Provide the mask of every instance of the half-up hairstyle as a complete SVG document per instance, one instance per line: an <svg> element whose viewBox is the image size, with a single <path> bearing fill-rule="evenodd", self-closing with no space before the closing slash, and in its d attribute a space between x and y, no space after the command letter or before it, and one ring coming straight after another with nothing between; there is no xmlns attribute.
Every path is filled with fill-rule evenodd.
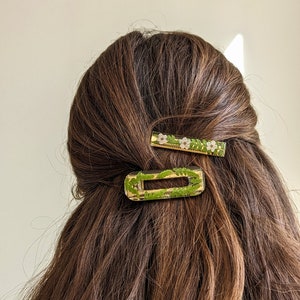
<svg viewBox="0 0 300 300"><path fill-rule="evenodd" d="M276 170L262 149L256 129L257 116L250 102L250 96L240 73L219 51L197 36L181 32L143 33L135 31L120 38L105 50L83 76L71 107L67 144L71 162L77 181L75 197L82 199L62 231L53 260L36 286L30 292L29 299L62 299L66 300L123 299L185 300L202 299L300 299L300 241L298 224L285 190ZM205 174L206 188L202 194L195 197L145 202L132 202L124 195L123 180L129 172L143 170L159 170L193 165L201 167ZM151 130L168 133L222 141L227 143L225 158L215 157L150 147ZM166 183L159 181L151 183L152 187L161 188Z"/></svg>

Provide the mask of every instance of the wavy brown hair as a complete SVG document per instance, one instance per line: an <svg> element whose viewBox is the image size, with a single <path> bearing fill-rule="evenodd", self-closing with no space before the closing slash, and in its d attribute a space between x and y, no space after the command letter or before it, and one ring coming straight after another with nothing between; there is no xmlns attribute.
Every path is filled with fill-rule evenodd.
<svg viewBox="0 0 300 300"><path fill-rule="evenodd" d="M262 149L256 129L257 116L250 102L250 96L240 73L219 51L197 36L181 32L143 33L135 31L120 38L105 50L83 76L71 107L68 135L68 148L73 169L77 179L75 195L82 200L75 210L62 231L53 260L38 283L30 292L29 299L158 299L300 299L300 241L298 224L286 192L276 170ZM206 189L200 196L184 199L144 202L130 202L123 193L123 178L131 171L187 166L192 165L202 167L206 177ZM152 129L162 132L202 138L226 141L228 150L223 158L152 148L149 142ZM157 188L163 186L164 182L155 182Z"/></svg>

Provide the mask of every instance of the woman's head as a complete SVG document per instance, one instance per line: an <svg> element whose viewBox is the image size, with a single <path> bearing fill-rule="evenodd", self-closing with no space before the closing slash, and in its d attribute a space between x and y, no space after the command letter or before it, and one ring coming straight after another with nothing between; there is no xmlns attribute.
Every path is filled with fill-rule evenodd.
<svg viewBox="0 0 300 300"><path fill-rule="evenodd" d="M113 43L96 61L85 74L78 89L72 108L70 118L68 147L73 167L78 179L78 188L83 194L99 185L99 182L109 182L118 175L123 175L134 169L162 168L172 164L171 159L181 160L184 154L152 150L149 142L152 129L170 133L179 133L200 138L223 140L234 138L258 144L258 136L255 129L256 115L250 104L250 98L240 73L221 53L199 37L185 33L169 33L143 34L139 32L132 32ZM188 161L174 162L175 167L178 163L188 165ZM228 155L234 155L229 151Z"/></svg>
<svg viewBox="0 0 300 300"><path fill-rule="evenodd" d="M181 32L151 33L132 32L120 38L105 50L83 76L71 108L69 128L68 145L72 167L77 178L75 196L83 199L65 226L60 239L55 257L36 290L34 296L53 297L57 299L238 299L282 299L287 295L287 299L297 299L300 293L299 240L299 230L287 196L275 169L260 147L259 139L255 126L258 118L250 103L250 96L240 73L219 51L197 36ZM206 179L206 189L201 195L187 199L175 199L142 203L131 202L124 194L123 181L126 175L132 171L192 166L198 166L203 169ZM153 148L149 145L152 130L168 133L215 140L226 141L227 149L224 158ZM164 182L154 182L157 188L164 186Z"/></svg>

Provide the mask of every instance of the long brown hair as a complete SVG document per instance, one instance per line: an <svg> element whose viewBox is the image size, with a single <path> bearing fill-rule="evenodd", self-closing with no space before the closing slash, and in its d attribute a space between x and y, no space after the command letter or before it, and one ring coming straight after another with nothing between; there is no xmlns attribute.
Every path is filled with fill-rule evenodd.
<svg viewBox="0 0 300 300"><path fill-rule="evenodd" d="M68 148L73 169L77 179L75 197L82 199L62 231L54 258L37 285L30 292L30 299L233 299L300 299L300 241L298 224L285 190L276 170L261 148L256 128L257 116L250 103L250 96L240 73L219 51L197 36L182 32L144 33L134 31L120 38L107 48L83 76L71 107L68 136ZM206 179L206 189L201 195L187 199L146 202L130 202L123 193L123 178L132 171L186 166L195 165L203 169ZM224 158L152 148L149 143L152 130L201 138L227 141L227 150ZM156 187L164 184L156 181Z"/></svg>

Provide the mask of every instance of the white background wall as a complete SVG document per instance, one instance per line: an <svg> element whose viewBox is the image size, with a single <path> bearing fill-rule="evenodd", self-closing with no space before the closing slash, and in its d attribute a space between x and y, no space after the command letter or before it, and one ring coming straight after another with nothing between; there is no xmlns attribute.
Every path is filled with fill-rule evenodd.
<svg viewBox="0 0 300 300"><path fill-rule="evenodd" d="M20 299L18 292L27 280L49 261L59 231L73 205L70 189L73 181L66 151L66 132L69 108L79 79L90 64L116 38L134 28L144 27L165 30L184 30L200 35L223 51L238 32L243 34L245 43L245 78L253 97L253 102L260 118L259 129L266 151L271 155L287 181L293 197L299 204L300 134L300 98L300 38L300 0L230 0L226 1L176 0L113 0L107 1L71 0L0 0L0 183L1 187L0 218L0 299Z"/></svg>

